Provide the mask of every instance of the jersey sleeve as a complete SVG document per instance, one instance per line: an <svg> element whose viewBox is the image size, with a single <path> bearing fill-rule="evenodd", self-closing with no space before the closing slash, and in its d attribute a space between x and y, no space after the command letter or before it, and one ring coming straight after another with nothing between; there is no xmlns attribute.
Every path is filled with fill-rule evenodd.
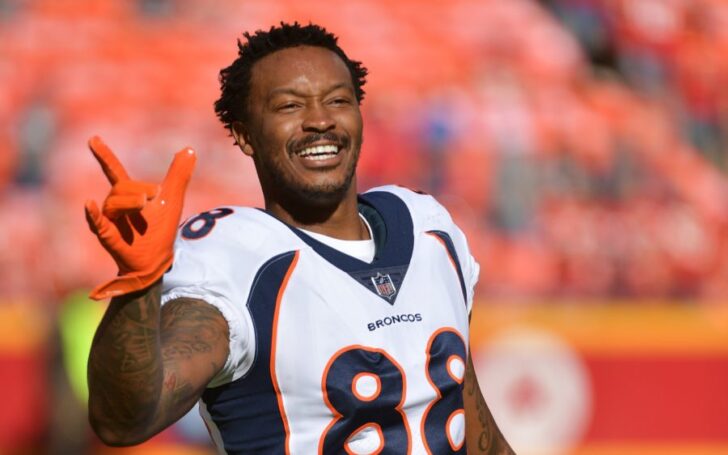
<svg viewBox="0 0 728 455"><path fill-rule="evenodd" d="M220 371L207 386L215 387L232 381L243 375L252 363L255 346L254 333L250 316L246 308L243 286L239 277L231 275L234 269L229 263L231 254L227 254L224 242L218 241L213 236L200 240L186 240L178 237L175 247L175 255L172 268L164 275L163 284L162 306L173 299L184 297L201 300L217 308L226 320L229 328L229 355L226 362Z"/></svg>
<svg viewBox="0 0 728 455"><path fill-rule="evenodd" d="M459 227L451 220L451 228L453 242L458 253L458 257L463 275L467 296L467 306L468 314L472 313L472 307L474 299L475 287L479 279L480 270L480 266L472 254L469 248L466 237Z"/></svg>

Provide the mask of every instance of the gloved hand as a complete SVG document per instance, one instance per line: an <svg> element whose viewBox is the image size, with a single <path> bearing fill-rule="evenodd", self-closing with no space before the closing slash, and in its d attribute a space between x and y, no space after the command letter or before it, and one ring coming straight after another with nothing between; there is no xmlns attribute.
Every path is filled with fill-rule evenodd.
<svg viewBox="0 0 728 455"><path fill-rule="evenodd" d="M90 297L97 300L138 291L150 286L160 279L173 262L173 245L181 215L185 191L196 162L195 152L189 147L177 152L161 185L131 180L119 160L100 138L94 136L89 141L89 146L113 187L103 204L103 214L94 201L90 200L85 203L86 218L90 228L118 265L119 273L115 279L98 286L91 292Z"/></svg>

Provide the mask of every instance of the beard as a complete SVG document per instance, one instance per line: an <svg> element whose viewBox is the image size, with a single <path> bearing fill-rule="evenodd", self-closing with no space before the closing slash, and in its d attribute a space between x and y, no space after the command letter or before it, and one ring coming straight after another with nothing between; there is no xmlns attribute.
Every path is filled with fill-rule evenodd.
<svg viewBox="0 0 728 455"><path fill-rule="evenodd" d="M342 149L348 149L353 155L353 159L349 161L342 180L327 182L319 184L310 184L297 180L284 170L280 163L274 160L261 160L261 164L271 183L271 188L282 202L287 201L296 205L320 207L332 206L341 201L347 193L353 183L356 172L361 146L361 138L354 145L348 137L340 137L332 133L325 133L321 134L313 134L287 144L287 154L292 155L319 141L328 141L336 143Z"/></svg>
<svg viewBox="0 0 728 455"><path fill-rule="evenodd" d="M285 199L292 200L298 203L317 206L329 205L340 201L348 191L352 184L356 172L357 162L356 159L348 165L343 181L337 182L328 182L321 184L308 184L292 179L286 174L280 172L276 172L276 165L270 165L269 170L271 179L277 190Z"/></svg>

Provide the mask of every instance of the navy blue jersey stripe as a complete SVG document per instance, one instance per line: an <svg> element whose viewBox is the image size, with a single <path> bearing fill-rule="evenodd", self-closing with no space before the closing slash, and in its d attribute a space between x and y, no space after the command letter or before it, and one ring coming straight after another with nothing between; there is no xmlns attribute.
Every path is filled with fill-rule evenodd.
<svg viewBox="0 0 728 455"><path fill-rule="evenodd" d="M450 235L446 232L437 230L431 230L426 233L437 236L443 243L452 261L457 273L465 303L467 304L467 293L463 274L458 256Z"/></svg>
<svg viewBox="0 0 728 455"><path fill-rule="evenodd" d="M285 223L292 231L322 257L336 267L347 273L360 284L389 303L394 304L410 264L414 245L414 230L412 217L405 202L395 195L384 191L374 191L359 195L359 210L369 223L372 229L376 247L375 258L370 264L343 253L311 237L299 229Z"/></svg>
<svg viewBox="0 0 728 455"><path fill-rule="evenodd" d="M414 245L413 221L408 208L402 200L393 194L386 192L370 192L359 195L360 213L366 217L372 229L376 247L375 258L370 264L343 253L311 237L299 229L289 226L296 235L313 248L316 252L330 263L347 273L363 286L389 303L394 304L409 267Z"/></svg>
<svg viewBox="0 0 728 455"><path fill-rule="evenodd" d="M247 304L254 323L256 346L255 358L251 367L244 377L225 385L206 390L203 394L202 398L211 417L220 431L228 454L284 453L286 440L286 426L285 417L279 407L275 380L271 366L271 353L273 345L278 296L295 264L298 252L290 251L276 256L267 261L259 270L254 279Z"/></svg>

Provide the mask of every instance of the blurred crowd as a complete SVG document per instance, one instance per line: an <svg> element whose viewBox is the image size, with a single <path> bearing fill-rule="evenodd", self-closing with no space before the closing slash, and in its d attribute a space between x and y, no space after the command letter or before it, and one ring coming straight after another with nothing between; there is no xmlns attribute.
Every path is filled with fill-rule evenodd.
<svg viewBox="0 0 728 455"><path fill-rule="evenodd" d="M86 289L114 275L113 264L88 231L82 212L85 199L102 200L108 186L84 143L97 133L116 151L134 178L159 181L174 151L191 144L201 155L186 201L186 216L220 205L262 205L254 169L216 119L211 105L218 95L217 72L236 57L235 39L244 31L264 27L281 20L318 21L340 36L342 47L371 70L364 100L365 138L359 177L360 189L393 182L435 194L464 229L481 267L480 298L516 301L634 299L722 300L728 296L728 90L728 0L398 0L354 0L332 7L329 2L282 0L196 2L192 0L0 0L0 309L30 302L42 309L52 308L76 291Z"/></svg>
<svg viewBox="0 0 728 455"><path fill-rule="evenodd" d="M482 269L480 296L516 299L630 297L720 298L728 294L728 254L724 254L728 208L725 186L728 93L723 89L728 71L728 2L721 0L598 0L403 2L391 5L382 0L352 2L335 11L315 2L303 10L293 2L220 2L214 9L191 1L0 1L0 210L2 217L0 294L54 300L77 288L91 286L113 273L112 266L87 232L81 210L85 198L103 198L105 184L84 145L90 134L101 134L122 157L136 178L159 179L173 151L188 144L200 150L201 158L187 204L187 214L225 204L261 204L254 171L216 121L211 106L217 94L216 72L234 58L234 40L242 30L258 28L279 18L311 16L341 35L343 47L372 70L363 109L367 120L360 188L393 181L438 195L467 232Z"/></svg>
<svg viewBox="0 0 728 455"><path fill-rule="evenodd" d="M728 5L722 0L550 1L540 4L520 0L432 4L429 11L405 2L397 8L371 1L359 5L376 25L355 33L339 32L350 53L371 66L373 82L364 105L367 123L361 187L395 181L439 195L465 227L483 268L480 294L522 298L563 297L723 297L728 265L724 259L725 191L726 92L721 89L728 73L728 63L720 57L728 52ZM260 204L253 172L215 120L210 106L216 95L215 73L232 55L228 30L240 25L187 2L144 1L140 2L4 2L0 3L0 79L2 83L0 180L3 221L1 294L53 298L101 280L113 270L87 233L79 212L85 198L103 197L103 183L83 146L88 135L101 133L140 177L157 178L175 147L190 144L204 154L188 206L200 210L222 204ZM392 19L380 20L392 10L416 33L406 35L398 56ZM370 61L356 54L365 48ZM258 17L277 11L256 11ZM390 59L403 62L392 69Z"/></svg>

